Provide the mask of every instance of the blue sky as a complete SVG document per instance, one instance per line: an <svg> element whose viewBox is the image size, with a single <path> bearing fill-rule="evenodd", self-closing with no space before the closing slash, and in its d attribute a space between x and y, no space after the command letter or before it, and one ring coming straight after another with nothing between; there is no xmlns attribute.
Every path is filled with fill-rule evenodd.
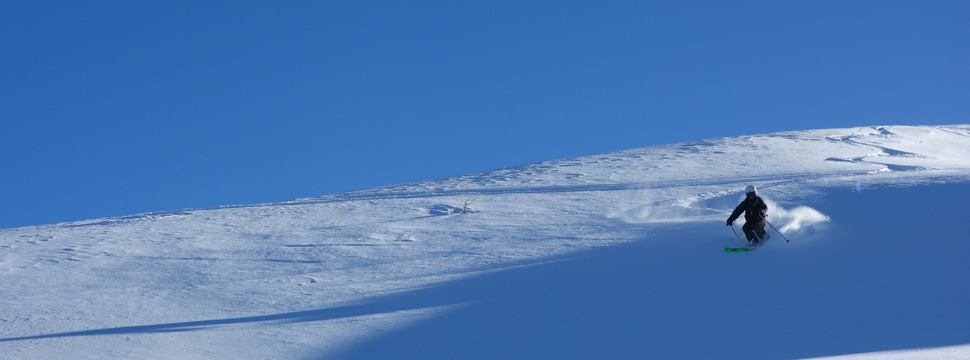
<svg viewBox="0 0 970 360"><path fill-rule="evenodd" d="M707 138L790 130L871 125L967 123L970 115L970 1L766 1L762 2L620 1L291 1L287 2L223 1L5 1L0 4L0 117L3 125L0 134L0 228L148 212L288 200L632 148Z"/></svg>

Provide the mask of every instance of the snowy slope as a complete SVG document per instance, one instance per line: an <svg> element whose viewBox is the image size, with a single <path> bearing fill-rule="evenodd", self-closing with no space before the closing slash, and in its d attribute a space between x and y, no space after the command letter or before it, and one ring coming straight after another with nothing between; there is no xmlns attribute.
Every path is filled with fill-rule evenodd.
<svg viewBox="0 0 970 360"><path fill-rule="evenodd" d="M847 358L965 358L970 348L970 292L968 288L970 248L963 230L970 194L970 125L923 127L898 126L800 131L665 145L280 203L146 214L0 231L0 357L21 359L132 358L168 359L367 358L681 358L768 359L855 355ZM741 243L723 223L747 184L755 184L769 203L769 221L792 242L777 236L756 252L729 255L720 249ZM458 214L466 201L471 212Z"/></svg>

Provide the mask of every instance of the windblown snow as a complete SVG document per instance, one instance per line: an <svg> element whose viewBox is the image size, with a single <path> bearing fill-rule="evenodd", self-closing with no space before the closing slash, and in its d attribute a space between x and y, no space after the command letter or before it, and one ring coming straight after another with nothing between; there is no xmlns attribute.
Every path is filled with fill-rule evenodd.
<svg viewBox="0 0 970 360"><path fill-rule="evenodd" d="M970 125L896 126L797 131L665 145L534 164L446 178L270 204L163 212L0 230L0 359L375 359L563 359L614 358L769 359L829 357L851 359L970 359L970 245L964 229L970 196ZM722 248L744 244L724 222L751 183L768 202L771 240L755 252L725 253Z"/></svg>

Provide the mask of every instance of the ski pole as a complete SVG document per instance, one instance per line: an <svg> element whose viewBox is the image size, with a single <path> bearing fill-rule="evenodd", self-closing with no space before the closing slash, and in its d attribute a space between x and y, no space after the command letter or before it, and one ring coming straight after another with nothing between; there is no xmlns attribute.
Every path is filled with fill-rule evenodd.
<svg viewBox="0 0 970 360"><path fill-rule="evenodd" d="M782 233L775 228L772 224L762 217L763 220L783 238L786 240L786 243L790 243L790 240L785 237ZM733 229L733 226L732 227Z"/></svg>
<svg viewBox="0 0 970 360"><path fill-rule="evenodd" d="M734 233L739 240L741 240L736 231L732 223L732 225L730 225L732 229L732 233L733 231Z"/></svg>

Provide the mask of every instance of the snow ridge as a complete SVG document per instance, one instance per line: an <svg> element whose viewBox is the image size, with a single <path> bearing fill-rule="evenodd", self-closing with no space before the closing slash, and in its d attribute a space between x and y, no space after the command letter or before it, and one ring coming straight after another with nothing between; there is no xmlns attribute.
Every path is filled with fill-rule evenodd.
<svg viewBox="0 0 970 360"><path fill-rule="evenodd" d="M967 246L953 240L963 235L941 227L911 229L909 214L889 211L899 201L912 201L916 210L943 214L925 222L957 221L970 177L970 125L894 126L796 131L664 145L527 165L373 189L275 203L173 211L0 230L0 354L14 358L150 358L154 359L265 358L528 358L651 357L768 359L839 355L965 345L968 290L940 279L966 279ZM770 203L769 221L792 242L774 238L758 252L726 255L719 250L738 241L723 224L747 184L755 184ZM774 346L726 351L731 342L755 330ZM910 244L915 236L928 245L901 257L883 244ZM757 314L746 317L711 313L725 304ZM751 279L758 279L726 287L725 279ZM883 314L903 309L909 314L886 318ZM923 323L918 335L908 324ZM886 283L887 276L908 284Z"/></svg>

